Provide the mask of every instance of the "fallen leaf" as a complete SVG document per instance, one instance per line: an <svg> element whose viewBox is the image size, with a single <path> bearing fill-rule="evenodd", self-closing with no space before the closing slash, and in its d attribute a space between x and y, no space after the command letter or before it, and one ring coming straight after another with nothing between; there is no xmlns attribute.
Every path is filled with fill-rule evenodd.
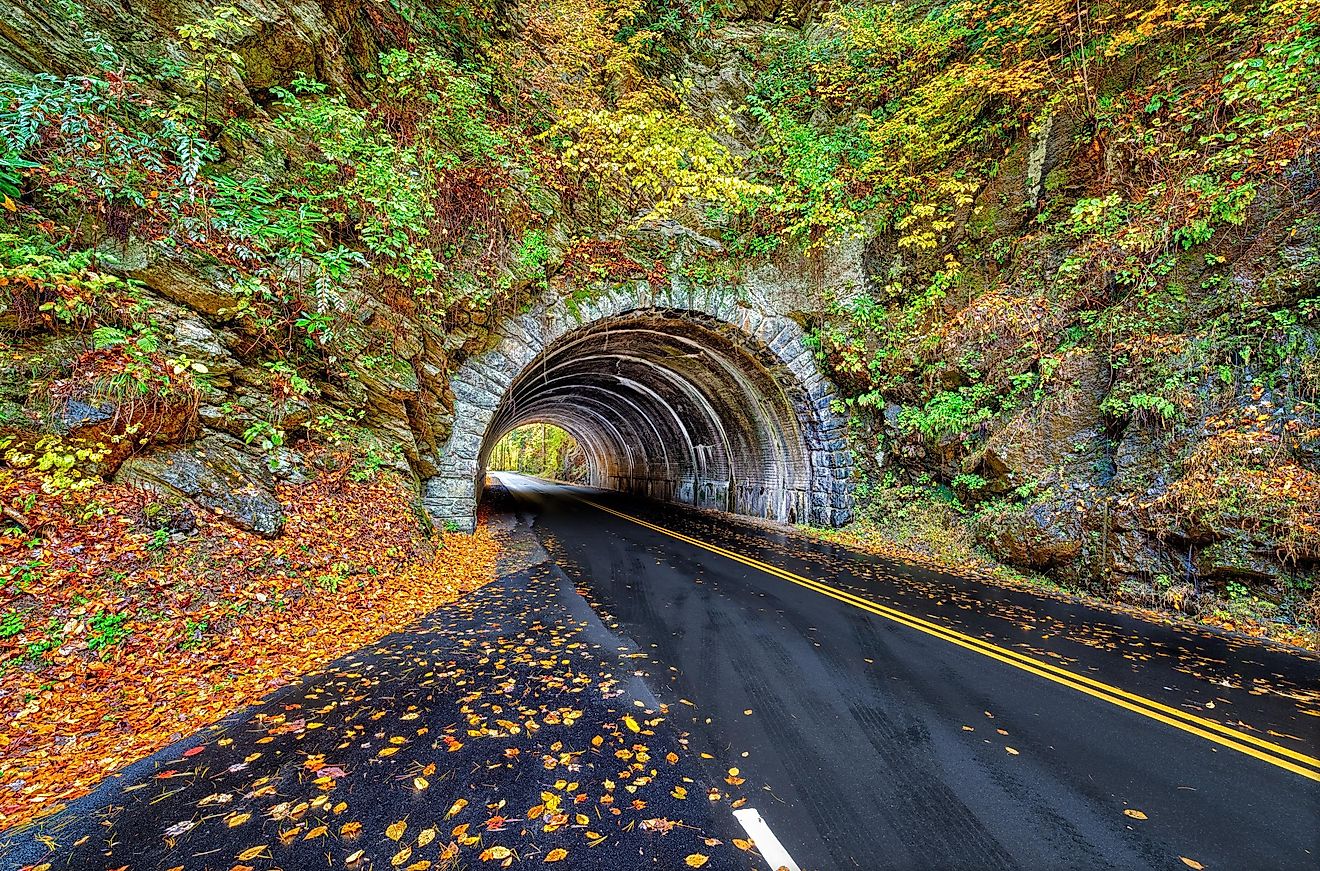
<svg viewBox="0 0 1320 871"><path fill-rule="evenodd" d="M695 853L687 856L684 861L687 866L693 868L700 868L706 865L710 858L703 854Z"/></svg>
<svg viewBox="0 0 1320 871"><path fill-rule="evenodd" d="M559 862L565 859L569 852L563 848L556 848L545 854L544 863L550 863Z"/></svg>

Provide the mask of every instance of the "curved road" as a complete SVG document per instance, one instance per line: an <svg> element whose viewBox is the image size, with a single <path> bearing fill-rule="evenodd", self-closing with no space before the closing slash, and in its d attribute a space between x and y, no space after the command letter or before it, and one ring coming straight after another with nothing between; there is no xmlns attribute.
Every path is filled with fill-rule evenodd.
<svg viewBox="0 0 1320 871"><path fill-rule="evenodd" d="M518 513L612 629L650 655L638 672L690 733L694 748L721 762L737 758L760 813L801 869L1144 868L1285 869L1320 866L1320 658L1215 632L1150 622L1126 614L896 564L730 518L502 473Z"/></svg>

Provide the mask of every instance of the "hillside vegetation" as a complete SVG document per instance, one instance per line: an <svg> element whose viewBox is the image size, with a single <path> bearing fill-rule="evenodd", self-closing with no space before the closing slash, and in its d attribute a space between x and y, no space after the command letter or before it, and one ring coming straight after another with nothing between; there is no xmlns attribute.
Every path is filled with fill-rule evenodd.
<svg viewBox="0 0 1320 871"><path fill-rule="evenodd" d="M137 0L124 4L3 0L0 22L0 325L7 347L0 365L0 485L10 529L3 554L15 646L68 604L30 604L47 561L33 509L64 506L79 523L119 522L102 486L148 485L171 511L185 497L264 537L281 534L289 512L278 493L309 478L309 456L365 485L384 475L412 486L430 474L453 421L449 373L489 343L491 325L548 294L581 302L621 281L725 283L768 261L812 279L792 316L806 326L851 418L862 534L962 564L985 555L1104 599L1170 609L1307 642L1320 610L1320 334L1320 3L1315 0L845 2L524 0L458 4ZM197 467L199 444L225 473Z"/></svg>

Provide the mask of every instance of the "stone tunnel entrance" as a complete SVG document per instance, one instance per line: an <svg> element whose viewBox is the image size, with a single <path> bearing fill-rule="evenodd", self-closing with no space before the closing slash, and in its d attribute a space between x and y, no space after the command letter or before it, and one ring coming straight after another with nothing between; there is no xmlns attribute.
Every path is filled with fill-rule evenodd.
<svg viewBox="0 0 1320 871"><path fill-rule="evenodd" d="M527 423L553 423L572 435L586 454L588 484L648 497L792 523L836 526L851 518L850 459L844 447L842 422L832 410L833 389L820 375L797 323L718 300L700 305L643 305L617 294L584 313L547 310L506 324L500 346L467 362L452 381L455 398L454 430L440 462L443 472L427 482L423 502L437 520L471 528L490 452L505 434Z"/></svg>

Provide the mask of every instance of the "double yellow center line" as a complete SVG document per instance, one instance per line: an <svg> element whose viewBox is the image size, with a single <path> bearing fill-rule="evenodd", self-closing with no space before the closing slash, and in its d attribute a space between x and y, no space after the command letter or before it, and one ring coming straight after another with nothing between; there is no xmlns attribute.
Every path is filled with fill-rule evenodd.
<svg viewBox="0 0 1320 871"><path fill-rule="evenodd" d="M607 507L593 501L574 495L579 500L599 510L656 532L743 564L784 580L1069 688L1269 763L1320 783L1320 760L1285 747L1056 666L869 600L830 585L794 573Z"/></svg>

